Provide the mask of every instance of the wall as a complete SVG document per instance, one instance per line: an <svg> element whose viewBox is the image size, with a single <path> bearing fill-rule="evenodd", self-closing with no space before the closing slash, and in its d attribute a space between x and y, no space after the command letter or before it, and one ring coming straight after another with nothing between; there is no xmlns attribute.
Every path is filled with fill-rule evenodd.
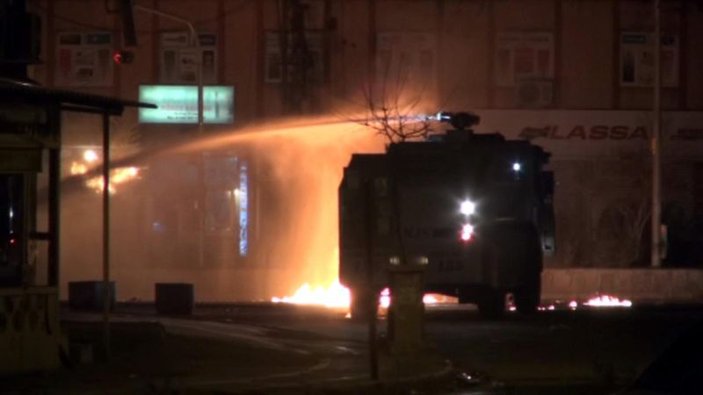
<svg viewBox="0 0 703 395"><path fill-rule="evenodd" d="M514 88L497 86L496 44L499 35L506 32L549 32L553 34L554 89L552 102L529 109L535 126L580 122L586 117L617 118L624 109L650 110L652 89L620 87L620 31L651 31L651 7L639 0L317 0L321 16L314 31L321 35L325 68L322 81L313 88L315 100L303 109L307 112L331 114L336 119L349 117L353 110L365 110L364 103L359 106L360 94L373 79L378 33L427 33L435 38L433 75L424 77L436 90L428 93L429 111L485 109L492 111L478 131L496 131L489 119L520 120L519 112L507 111L519 107ZM217 33L218 67L216 82L235 86L235 127L287 115L280 83L266 82L266 32L280 30L278 0L142 0L139 4L191 19L199 31ZM33 77L44 85L137 100L139 84L160 83L160 33L185 30L183 24L135 10L139 42L133 64L111 65L112 78L104 87L81 87L60 85L55 75L61 61L56 56L58 33L72 31L86 32L107 30L113 33L115 50L122 47L118 15L106 13L103 1L71 0L28 0L32 8L41 15L43 24L42 64L31 67ZM608 168L600 163L604 156L616 162L621 159L617 151L628 142L559 140L555 138L536 140L552 150L557 181L558 243L564 240L565 229L579 231L582 252L561 252L551 265L603 265L588 255L603 203L594 197L598 190L584 191L583 183L595 184ZM691 3L680 10L665 10L662 30L680 35L680 86L663 90L664 106L698 117L703 107L703 53L703 11ZM157 128L137 124L136 110L129 109L122 118L112 119L115 141L127 146L133 133L159 142L162 136L185 135L195 131L193 126ZM668 159L670 168L680 166L685 193L664 191L685 203L690 216L697 201L689 190L697 174L690 170L701 156L696 144L689 144L693 148L685 158L674 152ZM72 114L64 117L66 144L99 144L99 119ZM647 138L636 140L641 153L646 153ZM597 114L579 115L571 110L603 110ZM700 121L694 119L692 131L700 130ZM79 262L91 262L91 258L82 257ZM584 173L590 178L582 183Z"/></svg>
<svg viewBox="0 0 703 395"><path fill-rule="evenodd" d="M687 269L550 269L543 271L542 280L542 300L547 301L561 300L567 302L573 300L584 301L597 295L608 295L630 300L635 303L700 303L703 298L703 271Z"/></svg>
<svg viewBox="0 0 703 395"><path fill-rule="evenodd" d="M498 87L495 82L495 47L497 35L506 32L551 32L554 38L554 101L550 108L579 109L643 109L651 106L651 88L620 88L618 77L620 59L619 36L622 31L652 31L651 7L641 1L557 0L483 1L384 0L376 1L352 0L315 1L315 11L322 14L313 29L322 36L326 62L325 82L315 93L331 100L320 100L316 110L327 110L336 102L351 98L358 93L361 84L368 81L377 32L426 32L436 35L438 64L436 76L440 92L436 105L454 108L513 108L517 106L513 88ZM242 121L282 114L280 84L263 82L266 43L262 33L279 29L281 9L276 1L170 0L153 0L139 3L192 20L199 31L218 34L219 65L218 82L237 86L236 117ZM33 68L33 76L45 85L56 86L55 69L60 61L55 58L57 32L109 30L115 33L115 48L121 47L119 17L106 12L103 3L74 0L36 0L30 3L43 19L42 64ZM703 78L696 72L703 61L703 54L697 50L703 43L703 11L691 3L678 10L666 8L663 12L662 24L664 33L678 34L680 41L680 82L678 88L665 88L663 94L663 104L670 109L703 109ZM186 29L182 24L137 10L135 14L139 42L133 64L115 67L111 86L81 89L89 92L136 99L138 84L159 82L159 33ZM128 113L125 122L134 122L134 114Z"/></svg>

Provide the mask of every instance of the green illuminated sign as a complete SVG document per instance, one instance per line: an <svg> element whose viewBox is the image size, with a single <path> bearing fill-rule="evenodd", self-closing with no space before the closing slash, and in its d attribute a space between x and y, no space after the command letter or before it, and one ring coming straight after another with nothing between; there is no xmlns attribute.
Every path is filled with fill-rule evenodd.
<svg viewBox="0 0 703 395"><path fill-rule="evenodd" d="M186 85L181 86L171 85L142 85L139 89L139 102L156 104L159 108L155 109L139 108L139 123L174 124L198 124L198 91L196 86ZM234 119L234 88L230 86L204 86L203 91L203 115L204 123L211 124L231 124Z"/></svg>

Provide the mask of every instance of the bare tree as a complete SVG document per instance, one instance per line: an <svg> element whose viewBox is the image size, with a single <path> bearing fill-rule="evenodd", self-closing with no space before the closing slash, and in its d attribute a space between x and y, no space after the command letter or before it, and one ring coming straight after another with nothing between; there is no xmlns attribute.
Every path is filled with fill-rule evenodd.
<svg viewBox="0 0 703 395"><path fill-rule="evenodd" d="M651 218L651 198L650 194L651 184L648 168L652 164L645 158L626 158L617 162L617 164L598 174L593 185L594 190L599 191L600 208L597 212L599 217L596 223L596 242L599 247L596 257L600 264L611 266L630 266L637 263L642 257L642 251L643 245L646 240L645 230Z"/></svg>
<svg viewBox="0 0 703 395"><path fill-rule="evenodd" d="M376 86L370 85L363 91L364 103L367 111L362 123L375 130L386 139L389 143L393 143L420 138L426 138L431 129L429 118L420 111L420 107L422 96L421 92L412 92L407 85L407 73L401 70L395 78L390 80L388 70L382 79Z"/></svg>
<svg viewBox="0 0 703 395"><path fill-rule="evenodd" d="M356 103L357 109L359 104L363 115L353 120L373 129L389 143L394 143L427 137L432 128L427 112L436 113L437 109L432 102L433 85L435 80L433 60L435 56L431 49L421 46L422 49L414 48L409 45L412 40L391 36L383 38L384 45L379 47L375 65L375 71L368 76L368 82L362 85L361 96L361 103Z"/></svg>
<svg viewBox="0 0 703 395"><path fill-rule="evenodd" d="M651 216L651 182L648 168L652 164L644 155L623 157L605 161L563 162L553 164L560 178L559 197L557 202L558 260L565 266L590 266L623 267L631 266L641 260L648 234L646 230Z"/></svg>

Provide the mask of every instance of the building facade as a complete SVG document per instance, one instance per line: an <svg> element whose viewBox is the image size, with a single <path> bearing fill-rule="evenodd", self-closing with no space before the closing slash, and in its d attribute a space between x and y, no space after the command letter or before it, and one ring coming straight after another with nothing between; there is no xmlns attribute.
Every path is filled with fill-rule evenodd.
<svg viewBox="0 0 703 395"><path fill-rule="evenodd" d="M431 113L441 110L474 110L483 118L478 131L498 131L511 138L532 138L552 152L552 164L558 184L556 197L558 253L546 263L553 266L630 266L647 261L650 181L654 61L653 50L654 10L651 1L626 0L143 0L134 11L138 45L125 47L120 14L110 9L111 2L84 0L34 0L29 5L43 18L42 64L33 67L32 76L43 85L136 99L143 85L197 85L200 72L203 84L233 87L232 122L217 127L206 123L204 133L213 133L253 122L293 115L356 114L400 97L406 112ZM702 263L703 201L699 185L703 179L703 72L703 9L698 1L661 1L664 180L663 218L668 228L667 265L694 265ZM277 171L251 151L231 153L236 162L248 161L251 184L246 196L250 204L254 258L246 260L233 256L252 285L271 268L262 256L276 240L264 238L279 228L273 218L291 209L263 179ZM158 125L142 123L136 111L128 112L114 127L117 136L138 135L147 146L165 135L197 133L197 125ZM190 43L186 23L153 13L144 7L190 21L199 35L197 45ZM241 168L221 180L230 192L241 184ZM124 48L135 55L130 63L115 64L112 54ZM251 285L266 292L242 292L247 297L268 297L278 286ZM241 215L230 229L241 237ZM75 144L85 144L86 136L77 132ZM285 266L282 278L298 270ZM159 201L142 211L163 207ZM82 121L72 118L66 123L78 125Z"/></svg>

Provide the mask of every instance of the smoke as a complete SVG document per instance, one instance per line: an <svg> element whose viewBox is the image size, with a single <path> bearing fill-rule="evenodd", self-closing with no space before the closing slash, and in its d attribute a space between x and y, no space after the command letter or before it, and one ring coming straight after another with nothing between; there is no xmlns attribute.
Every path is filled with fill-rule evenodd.
<svg viewBox="0 0 703 395"><path fill-rule="evenodd" d="M140 151L113 162L113 166L134 165L142 167L143 179L121 186L111 200L111 276L117 283L118 300L133 299L152 300L155 282L191 282L195 284L196 299L209 301L268 300L271 296L289 294L305 282L326 285L337 278L338 252L338 214L337 191L343 172L353 153L382 152L384 141L376 133L353 122L344 122L332 117L313 117L286 120L219 133L185 143L179 138L163 142L157 147L145 147ZM236 241L224 239L207 244L209 260L203 265L199 262L195 237L183 238L193 227L182 209L190 207L197 192L197 175L189 158L200 152L232 152L248 161L250 168L250 198L253 207L250 219L252 253L244 263L226 258L217 251L236 248ZM101 279L101 196L73 179L65 184L62 205L62 289L70 281ZM155 208L176 207L182 211L174 216L181 237L169 237L154 242L156 222L152 223ZM99 168L94 168L87 175L99 174ZM159 166L161 179L153 179Z"/></svg>

